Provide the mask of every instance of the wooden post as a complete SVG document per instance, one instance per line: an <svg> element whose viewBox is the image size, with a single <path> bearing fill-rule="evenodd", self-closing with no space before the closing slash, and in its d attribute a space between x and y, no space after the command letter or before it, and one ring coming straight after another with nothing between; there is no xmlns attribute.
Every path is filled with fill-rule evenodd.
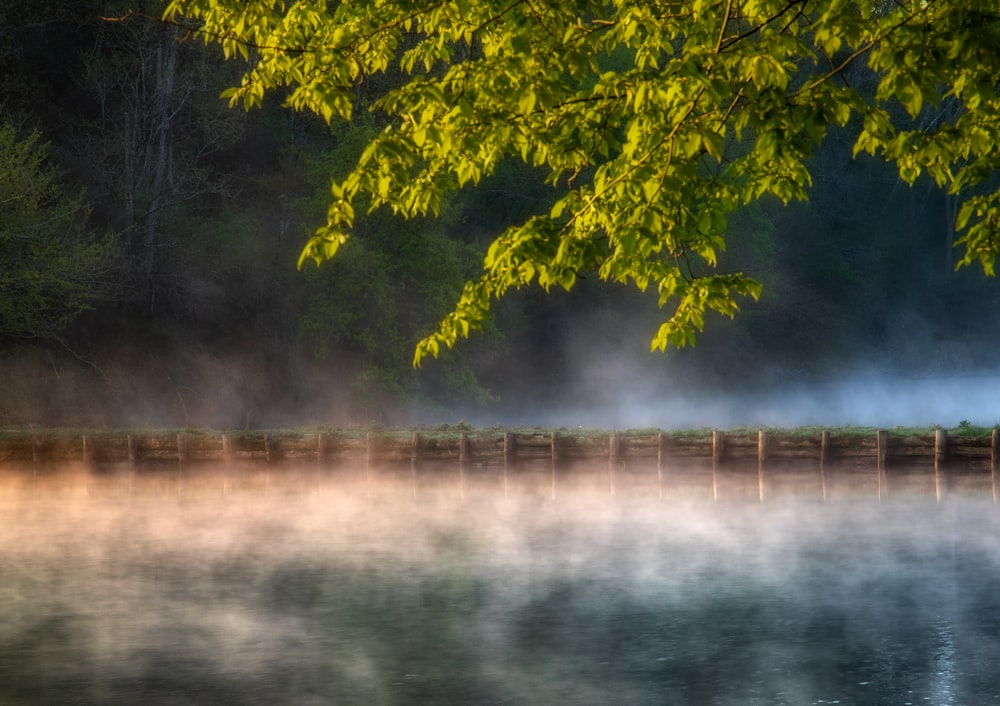
<svg viewBox="0 0 1000 706"><path fill-rule="evenodd" d="M993 501L996 505L998 496L997 487L997 473L1000 466L1000 429L994 427L991 437L991 480Z"/></svg>
<svg viewBox="0 0 1000 706"><path fill-rule="evenodd" d="M366 434L365 468L366 492L366 496L371 497L371 467L373 459L373 448L374 440L373 433L369 430Z"/></svg>
<svg viewBox="0 0 1000 706"><path fill-rule="evenodd" d="M32 479L33 484L37 482L37 477L39 466L42 464L44 457L42 442L40 436L33 436L32 447L33 470Z"/></svg>
<svg viewBox="0 0 1000 706"><path fill-rule="evenodd" d="M822 501L826 503L827 497L827 487L825 473L825 466L831 455L831 435L829 430L824 430L821 432L820 447L820 468L821 490Z"/></svg>
<svg viewBox="0 0 1000 706"><path fill-rule="evenodd" d="M93 441L86 435L82 435L82 458L84 466L89 470L92 466L94 461L94 456Z"/></svg>
<svg viewBox="0 0 1000 706"><path fill-rule="evenodd" d="M276 456L274 443L270 433L265 433L263 439L264 445L265 467L266 465L265 476L265 488L270 492L272 477L272 467Z"/></svg>
<svg viewBox="0 0 1000 706"><path fill-rule="evenodd" d="M264 447L265 459L268 466L272 465L276 459L276 454L275 443L270 433L265 433L264 438Z"/></svg>
<svg viewBox="0 0 1000 706"><path fill-rule="evenodd" d="M127 437L127 445L128 465L129 469L128 476L128 480L129 496L132 497L134 489L134 477L138 462L138 450L135 436L130 434Z"/></svg>
<svg viewBox="0 0 1000 706"><path fill-rule="evenodd" d="M725 449L725 432L718 430L714 430L712 434L712 481L713 501L718 501L718 480L717 469L724 457Z"/></svg>
<svg viewBox="0 0 1000 706"><path fill-rule="evenodd" d="M188 463L188 441L186 435L182 433L177 435L176 441L177 449L177 472L176 476L177 484L177 492L180 496L181 488L182 475L183 467Z"/></svg>
<svg viewBox="0 0 1000 706"><path fill-rule="evenodd" d="M135 436L131 434L127 436L127 452L130 471L134 471L138 463L139 457L137 444Z"/></svg>
<svg viewBox="0 0 1000 706"><path fill-rule="evenodd" d="M228 482L230 469L233 463L233 445L231 435L227 434L222 434L221 438L223 465L223 486L222 490L224 496L228 495Z"/></svg>
<svg viewBox="0 0 1000 706"><path fill-rule="evenodd" d="M941 475L946 458L947 452L947 431L944 429L935 429L934 460L934 473L936 501L941 502Z"/></svg>
<svg viewBox="0 0 1000 706"><path fill-rule="evenodd" d="M459 461L462 468L466 467L469 461L469 452L470 454L468 435L466 431L461 431L459 437Z"/></svg>
<svg viewBox="0 0 1000 706"><path fill-rule="evenodd" d="M770 448L769 447L770 437L767 431L763 430L758 430L758 461L762 463L768 460Z"/></svg>
<svg viewBox="0 0 1000 706"><path fill-rule="evenodd" d="M323 489L323 469L326 458L328 454L328 438L326 432L318 431L316 441L316 489L318 493L322 493Z"/></svg>
<svg viewBox="0 0 1000 706"><path fill-rule="evenodd" d="M888 483L885 469L888 447L888 430L879 430L877 433L877 462L878 482L877 484L879 501L888 494Z"/></svg>
<svg viewBox="0 0 1000 706"><path fill-rule="evenodd" d="M720 430L714 430L712 433L712 454L713 462L717 463L721 463L724 457L725 449L725 432Z"/></svg>
<svg viewBox="0 0 1000 706"><path fill-rule="evenodd" d="M459 482L460 496L464 501L465 495L465 471L469 462L470 452L468 436L467 431L461 431L459 438Z"/></svg>
<svg viewBox="0 0 1000 706"><path fill-rule="evenodd" d="M317 463L320 467L325 464L329 455L329 435L324 432L318 432L317 437L317 444L316 453Z"/></svg>
<svg viewBox="0 0 1000 706"><path fill-rule="evenodd" d="M550 436L551 452L551 487L550 498L555 499L556 483L556 474L557 468L561 460L559 453L559 439L558 432L553 431Z"/></svg>
<svg viewBox="0 0 1000 706"><path fill-rule="evenodd" d="M413 485L413 496L415 500L417 496L417 464L420 454L420 434L413 432L413 436L410 440L410 480Z"/></svg>
<svg viewBox="0 0 1000 706"><path fill-rule="evenodd" d="M508 496L508 473L510 465L514 462L516 453L515 440L511 432L505 431L503 437L503 474L504 496L506 499Z"/></svg>
<svg viewBox="0 0 1000 706"><path fill-rule="evenodd" d="M763 472L764 464L768 457L768 436L767 432L763 430L758 430L758 488L759 502L764 502L764 487Z"/></svg>
<svg viewBox="0 0 1000 706"><path fill-rule="evenodd" d="M82 458L84 469L83 477L84 489L84 494L89 496L89 474L91 470L93 461L93 451L92 444L87 435L82 435Z"/></svg>
<svg viewBox="0 0 1000 706"><path fill-rule="evenodd" d="M662 500L664 492L663 485L663 472L664 450L664 436L663 432L658 432L657 439L657 467L659 491L659 495Z"/></svg>
<svg viewBox="0 0 1000 706"><path fill-rule="evenodd" d="M616 495L615 480L615 473L621 454L621 444L620 435L616 432L612 432L609 438L609 487L611 496Z"/></svg>

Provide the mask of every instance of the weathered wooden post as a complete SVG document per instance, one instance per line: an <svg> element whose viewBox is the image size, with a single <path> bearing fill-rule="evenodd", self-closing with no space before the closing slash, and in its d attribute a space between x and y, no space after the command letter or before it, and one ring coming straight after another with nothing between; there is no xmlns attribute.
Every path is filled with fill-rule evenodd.
<svg viewBox="0 0 1000 706"><path fill-rule="evenodd" d="M1000 429L994 427L991 437L991 481L993 501L996 505L998 496L997 481L997 473L1000 466Z"/></svg>
<svg viewBox="0 0 1000 706"><path fill-rule="evenodd" d="M221 437L222 455L223 465L227 467L232 465L234 456L232 435L223 433Z"/></svg>
<svg viewBox="0 0 1000 706"><path fill-rule="evenodd" d="M829 430L824 430L821 432L820 445L820 462L822 468L829 460L831 453L831 434Z"/></svg>
<svg viewBox="0 0 1000 706"><path fill-rule="evenodd" d="M621 441L620 436L616 430L609 435L609 488L611 496L615 496L616 492L615 483L615 472L620 460L621 452Z"/></svg>
<svg viewBox="0 0 1000 706"><path fill-rule="evenodd" d="M821 432L820 445L820 469L821 491L822 500L824 503L827 499L827 487L825 473L825 468L831 454L831 434L829 430L824 430Z"/></svg>
<svg viewBox="0 0 1000 706"><path fill-rule="evenodd" d="M83 464L88 471L92 468L94 461L94 453L93 442L88 435L82 435L82 458Z"/></svg>
<svg viewBox="0 0 1000 706"><path fill-rule="evenodd" d="M177 460L177 472L176 476L177 484L177 493L180 494L182 485L182 475L184 466L189 462L188 440L185 434L181 433L176 436Z"/></svg>
<svg viewBox="0 0 1000 706"><path fill-rule="evenodd" d="M465 500L465 472L469 462L470 450L467 431L460 431L459 442L459 480L460 498Z"/></svg>
<svg viewBox="0 0 1000 706"><path fill-rule="evenodd" d="M223 468L223 496L228 495L228 480L234 457L232 435L223 433L221 437Z"/></svg>
<svg viewBox="0 0 1000 706"><path fill-rule="evenodd" d="M325 432L320 431L317 435L316 458L318 466L323 466L326 462L329 455L329 434Z"/></svg>
<svg viewBox="0 0 1000 706"><path fill-rule="evenodd" d="M35 434L32 441L32 458L33 466L32 481L34 485L37 481L37 478L39 466L42 464L44 457L42 442L41 438Z"/></svg>
<svg viewBox="0 0 1000 706"><path fill-rule="evenodd" d="M82 435L82 445L83 485L84 495L89 495L89 479L93 458L93 451L91 441L87 435Z"/></svg>
<svg viewBox="0 0 1000 706"><path fill-rule="evenodd" d="M369 430L366 434L365 464L366 496L371 497L371 467L373 460L374 434Z"/></svg>
<svg viewBox="0 0 1000 706"><path fill-rule="evenodd" d="M410 459L411 475L412 493L414 500L417 496L417 471L419 451L419 433L414 430L411 440L411 450Z"/></svg>
<svg viewBox="0 0 1000 706"><path fill-rule="evenodd" d="M941 475L946 458L947 452L947 431L944 429L936 429L934 439L934 470L935 494L937 503L941 501Z"/></svg>
<svg viewBox="0 0 1000 706"><path fill-rule="evenodd" d="M888 485L885 467L886 463L888 447L888 430L878 430L877 435L877 464L878 480L877 485L878 499L880 502L883 497L888 495Z"/></svg>
<svg viewBox="0 0 1000 706"><path fill-rule="evenodd" d="M329 454L329 438L327 432L317 431L316 448L316 474L317 492L323 493L323 470Z"/></svg>
<svg viewBox="0 0 1000 706"><path fill-rule="evenodd" d="M664 434L662 431L657 433L657 467L659 491L659 495L662 500L664 492L663 483L663 472L664 450Z"/></svg>
<svg viewBox="0 0 1000 706"><path fill-rule="evenodd" d="M127 445L128 467L128 481L129 497L132 497L134 489L134 478L138 462L138 450L136 440L134 435L128 434L126 441Z"/></svg>
<svg viewBox="0 0 1000 706"><path fill-rule="evenodd" d="M764 465L768 457L769 448L768 447L769 440L768 433L763 430L758 430L758 490L759 502L764 502L764 478L763 473Z"/></svg>
<svg viewBox="0 0 1000 706"><path fill-rule="evenodd" d="M552 431L550 435L551 457L551 484L550 497L554 500L556 489L556 474L557 468L560 462L559 436L557 431Z"/></svg>
<svg viewBox="0 0 1000 706"><path fill-rule="evenodd" d="M516 450L515 438L511 432L505 430L503 437L503 474L504 496L506 499L508 496L508 475L509 467L515 462Z"/></svg>
<svg viewBox="0 0 1000 706"><path fill-rule="evenodd" d="M725 432L720 430L713 430L712 435L712 457L714 462L721 463L724 457L725 449Z"/></svg>
<svg viewBox="0 0 1000 706"><path fill-rule="evenodd" d="M139 457L138 449L135 436L129 433L126 440L127 446L128 463L130 471L134 471L138 463Z"/></svg>
<svg viewBox="0 0 1000 706"><path fill-rule="evenodd" d="M713 430L712 435L712 473L713 501L718 501L718 467L723 461L725 450L725 432L720 430Z"/></svg>
<svg viewBox="0 0 1000 706"><path fill-rule="evenodd" d="M273 465L277 459L276 446L275 441L270 433L265 433L263 438L264 444L265 461L268 466Z"/></svg>
<svg viewBox="0 0 1000 706"><path fill-rule="evenodd" d="M179 468L188 463L189 457L189 452L187 435L181 433L176 436L177 458Z"/></svg>
<svg viewBox="0 0 1000 706"><path fill-rule="evenodd" d="M263 437L265 465L265 487L269 492L271 488L272 476L272 467L276 457L274 442L270 433L265 433Z"/></svg>

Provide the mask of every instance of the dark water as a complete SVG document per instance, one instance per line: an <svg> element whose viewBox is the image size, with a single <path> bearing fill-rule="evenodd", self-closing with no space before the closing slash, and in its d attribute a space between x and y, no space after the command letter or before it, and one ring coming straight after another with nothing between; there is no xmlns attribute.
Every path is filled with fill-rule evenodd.
<svg viewBox="0 0 1000 706"><path fill-rule="evenodd" d="M344 495L318 486L222 494L218 488L101 493L75 482L63 486L12 486L0 494L0 705L89 704L986 704L1000 701L1000 512L990 499L906 497L878 503L866 498L825 503L810 499L759 504L643 500L585 497L457 500L451 496L419 498L392 491Z"/></svg>

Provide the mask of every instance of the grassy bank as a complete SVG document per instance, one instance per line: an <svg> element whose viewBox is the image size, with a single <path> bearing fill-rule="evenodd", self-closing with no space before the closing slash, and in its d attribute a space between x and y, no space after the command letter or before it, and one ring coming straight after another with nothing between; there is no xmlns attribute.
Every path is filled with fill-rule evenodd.
<svg viewBox="0 0 1000 706"><path fill-rule="evenodd" d="M827 431L840 438L858 438L869 437L884 429L892 436L928 436L941 429L955 437L975 437L990 436L995 428L1000 428L1000 423L991 427L981 426L962 421L955 427L929 426L901 426L883 427L844 425L836 426L807 425L798 427L672 428L645 427L623 429L570 427L512 426L474 427L464 423L427 426L387 427L381 425L334 427L326 426L264 429L152 428L92 428L46 427L33 425L0 427L0 439L22 439L29 435L51 439L79 437L83 435L98 437L122 437L130 435L172 435L181 434L193 437L229 434L248 441L263 440L266 436L279 441L301 439L323 433L345 439L361 439L371 434L378 438L388 438L417 433L424 439L446 439L459 437L463 432L472 435L497 435L505 433L549 435L554 432L562 436L585 438L605 437L615 432L622 436L647 436L664 433L676 438L706 438L720 430L735 436L751 435L763 431L780 436L795 437L813 437Z"/></svg>

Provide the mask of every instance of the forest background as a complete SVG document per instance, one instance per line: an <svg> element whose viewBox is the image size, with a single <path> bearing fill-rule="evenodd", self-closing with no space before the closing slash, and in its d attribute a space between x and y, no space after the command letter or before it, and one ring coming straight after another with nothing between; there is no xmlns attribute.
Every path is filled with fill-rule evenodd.
<svg viewBox="0 0 1000 706"><path fill-rule="evenodd" d="M162 7L156 2L9 0L0 9L0 380L0 425L246 427L454 422L574 424L585 409L609 425L623 423L611 410L629 407L648 424L686 423L658 415L658 407L678 398L691 407L714 398L753 400L773 389L872 376L904 387L916 380L974 377L997 368L1000 337L995 321L1000 285L976 268L954 269L955 201L924 176L912 188L879 159L850 156L858 125L831 134L811 165L815 181L809 202L785 207L776 201L742 209L733 219L720 269L742 271L763 283L763 295L732 320L711 316L696 347L651 354L647 342L662 318L654 297L593 280L580 281L572 293L523 290L497 303L485 331L416 370L411 364L413 348L452 307L464 281L477 275L484 250L498 231L555 197L539 172L512 160L478 187L451 197L438 219L403 221L378 212L358 220L351 242L328 264L295 268L301 247L326 216L330 177L345 174L379 126L379 115L360 110L350 124L333 124L282 108L276 95L257 111L230 110L219 94L238 81L244 67L157 20Z"/></svg>

